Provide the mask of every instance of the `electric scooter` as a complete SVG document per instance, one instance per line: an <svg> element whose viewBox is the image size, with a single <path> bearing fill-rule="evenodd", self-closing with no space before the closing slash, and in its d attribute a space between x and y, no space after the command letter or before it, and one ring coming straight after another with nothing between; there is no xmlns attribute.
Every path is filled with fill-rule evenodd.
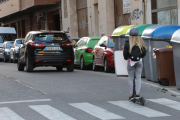
<svg viewBox="0 0 180 120"><path fill-rule="evenodd" d="M141 103L142 107L143 106L145 105L145 101L144 97L136 97L136 94L135 85L136 87L135 82L135 78L134 76L133 85L133 96L132 94L133 98L129 101L133 101L134 104L136 101L140 103Z"/></svg>

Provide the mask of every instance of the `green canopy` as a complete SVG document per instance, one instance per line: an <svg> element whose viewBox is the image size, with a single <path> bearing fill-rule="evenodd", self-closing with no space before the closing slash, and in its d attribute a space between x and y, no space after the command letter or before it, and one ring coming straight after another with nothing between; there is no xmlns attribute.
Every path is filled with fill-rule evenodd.
<svg viewBox="0 0 180 120"><path fill-rule="evenodd" d="M144 24L140 25L137 25L130 28L137 28L139 32L139 36L142 36L143 31L144 31L147 27L152 26L156 24ZM126 36L129 36L130 29L128 29L126 33Z"/></svg>
<svg viewBox="0 0 180 120"><path fill-rule="evenodd" d="M117 28L113 31L112 36L116 36L125 35L128 29L134 26L135 25L129 25L125 26L122 26Z"/></svg>

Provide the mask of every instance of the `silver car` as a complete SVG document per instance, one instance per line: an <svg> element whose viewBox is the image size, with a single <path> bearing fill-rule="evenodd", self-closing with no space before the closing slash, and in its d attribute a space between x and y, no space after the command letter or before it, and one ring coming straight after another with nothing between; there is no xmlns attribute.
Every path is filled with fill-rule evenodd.
<svg viewBox="0 0 180 120"><path fill-rule="evenodd" d="M23 38L20 38L16 39L10 50L10 54L9 61L10 62L16 63L17 62L18 52L19 45L23 43L21 42L25 39Z"/></svg>
<svg viewBox="0 0 180 120"><path fill-rule="evenodd" d="M3 43L2 47L0 47L0 61L4 60L4 62L7 62L9 60L10 54L10 49L12 45L14 42L15 41L7 41Z"/></svg>

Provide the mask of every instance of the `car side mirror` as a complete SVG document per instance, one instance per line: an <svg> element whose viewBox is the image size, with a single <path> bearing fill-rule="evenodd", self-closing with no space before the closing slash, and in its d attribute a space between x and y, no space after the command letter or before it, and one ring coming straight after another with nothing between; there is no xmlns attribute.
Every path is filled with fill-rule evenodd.
<svg viewBox="0 0 180 120"><path fill-rule="evenodd" d="M99 47L106 47L106 44L105 46L103 43L99 45L101 46Z"/></svg>

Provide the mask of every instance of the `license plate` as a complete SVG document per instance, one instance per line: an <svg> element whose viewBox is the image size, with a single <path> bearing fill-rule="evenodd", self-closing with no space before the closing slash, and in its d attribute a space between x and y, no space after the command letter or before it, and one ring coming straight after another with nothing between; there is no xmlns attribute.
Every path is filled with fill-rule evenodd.
<svg viewBox="0 0 180 120"><path fill-rule="evenodd" d="M46 50L63 50L59 47L46 47Z"/></svg>

